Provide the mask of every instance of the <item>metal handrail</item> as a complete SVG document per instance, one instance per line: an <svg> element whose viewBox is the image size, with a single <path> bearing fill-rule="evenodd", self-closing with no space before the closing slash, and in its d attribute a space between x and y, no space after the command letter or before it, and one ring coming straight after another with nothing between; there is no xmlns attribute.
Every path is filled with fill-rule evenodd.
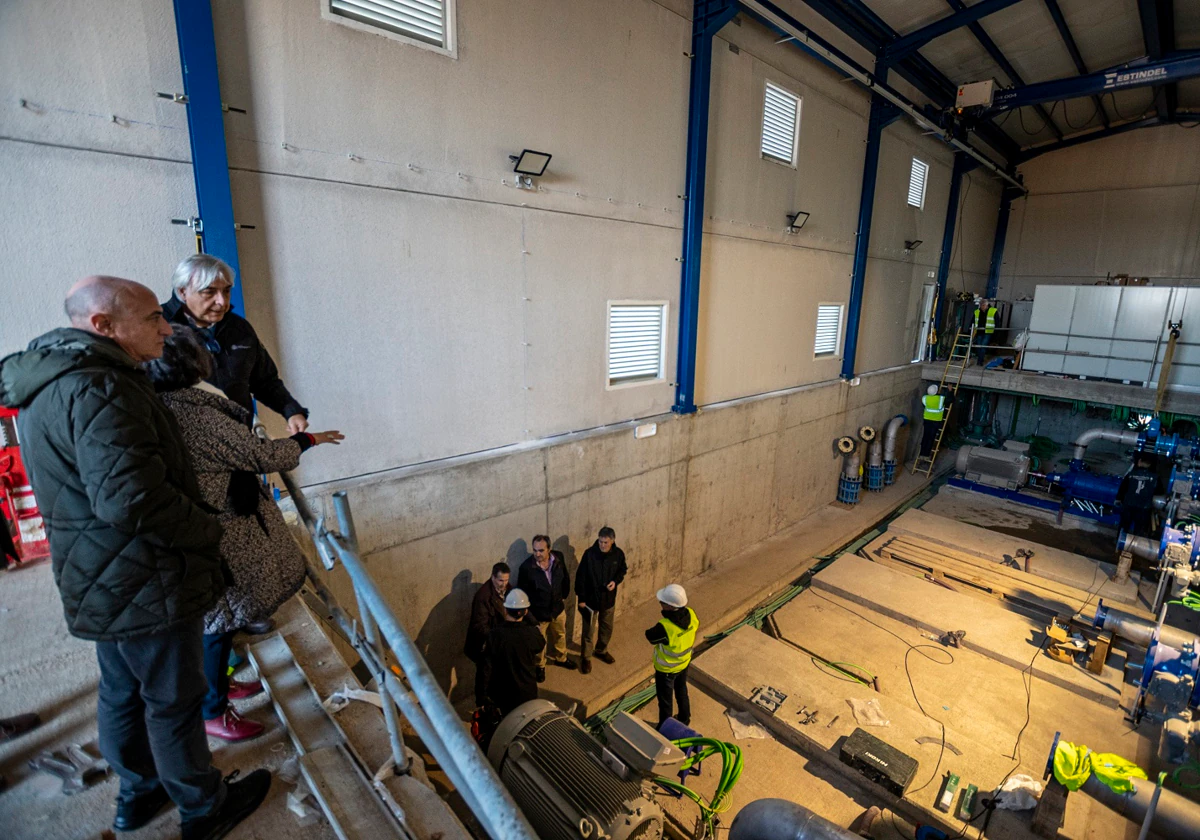
<svg viewBox="0 0 1200 840"><path fill-rule="evenodd" d="M449 702L427 663L390 608L359 555L353 522L345 490L332 495L340 533L326 529L323 517L316 516L299 486L288 472L279 473L326 569L331 571L340 559L353 585L362 624L349 617L311 564L306 560L307 575L317 597L325 604L331 618L365 662L379 687L397 773L407 772L409 764L400 735L396 706L435 758L477 819L494 840L538 840L535 832ZM407 687L389 670L381 641L386 643L397 662Z"/></svg>

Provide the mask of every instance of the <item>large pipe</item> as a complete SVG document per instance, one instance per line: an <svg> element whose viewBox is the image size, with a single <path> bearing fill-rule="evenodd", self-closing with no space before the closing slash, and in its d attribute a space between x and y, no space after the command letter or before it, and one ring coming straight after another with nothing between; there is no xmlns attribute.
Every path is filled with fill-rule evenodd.
<svg viewBox="0 0 1200 840"><path fill-rule="evenodd" d="M1155 563L1159 558L1160 543L1152 539L1138 536L1122 531L1118 543L1118 551L1128 551L1141 558Z"/></svg>
<svg viewBox="0 0 1200 840"><path fill-rule="evenodd" d="M842 827L815 814L804 806L782 799L767 798L751 802L739 811L731 825L727 840L858 840L857 835Z"/></svg>
<svg viewBox="0 0 1200 840"><path fill-rule="evenodd" d="M883 457L885 461L896 461L896 448L899 429L907 424L908 420L907 416L903 414L897 414L886 424L883 439L883 446L884 450Z"/></svg>
<svg viewBox="0 0 1200 840"><path fill-rule="evenodd" d="M861 463L861 457L858 448L844 455L843 474L846 478L853 479L858 479Z"/></svg>
<svg viewBox="0 0 1200 840"><path fill-rule="evenodd" d="M1148 647L1151 641L1157 624L1153 621L1146 620L1106 605L1101 600L1092 623L1094 627L1111 633L1141 647ZM1167 625L1163 625L1159 637L1162 643L1178 650L1188 644L1200 643L1196 635Z"/></svg>
<svg viewBox="0 0 1200 840"><path fill-rule="evenodd" d="M869 466L876 467L881 467L883 463L883 443L876 439L871 441L867 448L867 461Z"/></svg>
<svg viewBox="0 0 1200 840"><path fill-rule="evenodd" d="M1166 840L1193 840L1200 835L1200 805L1168 790L1162 790L1152 817L1151 829L1154 834ZM1156 787L1151 781L1133 778L1133 790L1124 794L1115 793L1092 773L1080 789L1097 801L1136 823L1142 823L1149 811Z"/></svg>
<svg viewBox="0 0 1200 840"><path fill-rule="evenodd" d="M1074 460L1081 461L1086 454L1086 450L1091 443L1097 440L1106 440L1126 446L1137 446L1139 439L1139 432L1132 430L1113 430L1102 428L1093 428L1082 433L1075 442Z"/></svg>

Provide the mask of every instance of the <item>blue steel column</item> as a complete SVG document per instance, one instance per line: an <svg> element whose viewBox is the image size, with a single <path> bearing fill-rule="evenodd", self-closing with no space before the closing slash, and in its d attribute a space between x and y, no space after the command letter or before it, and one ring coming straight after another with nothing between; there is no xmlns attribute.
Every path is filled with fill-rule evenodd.
<svg viewBox="0 0 1200 840"><path fill-rule="evenodd" d="M182 74L187 111L193 170L199 217L202 222L201 240L204 252L217 256L232 267L238 280L231 293L232 304L241 314L245 313L242 291L225 138L222 100L220 95L214 27L210 0L173 0Z"/></svg>
<svg viewBox="0 0 1200 840"><path fill-rule="evenodd" d="M945 300L957 221L962 178L975 161L962 152L955 152L942 245L936 277L937 287L937 300L933 322L934 328L940 334L945 307Z"/></svg>
<svg viewBox="0 0 1200 840"><path fill-rule="evenodd" d="M878 95L872 94L868 126L865 156L850 294L847 310L843 354L842 378L848 380L854 377L858 336L874 202L876 189L881 138L883 129L899 117L899 110ZM881 81L885 80L886 70L881 68L877 76Z"/></svg>
<svg viewBox="0 0 1200 840"><path fill-rule="evenodd" d="M736 15L739 5L731 0L697 0L694 4L685 186L678 349L677 355L676 396L672 411L681 414L695 413L695 384L701 261L710 100L713 35Z"/></svg>
<svg viewBox="0 0 1200 840"><path fill-rule="evenodd" d="M999 277L1008 230L1012 201L1022 195L1020 191L1006 187L1002 194L986 288L985 296L994 299L998 292Z"/></svg>

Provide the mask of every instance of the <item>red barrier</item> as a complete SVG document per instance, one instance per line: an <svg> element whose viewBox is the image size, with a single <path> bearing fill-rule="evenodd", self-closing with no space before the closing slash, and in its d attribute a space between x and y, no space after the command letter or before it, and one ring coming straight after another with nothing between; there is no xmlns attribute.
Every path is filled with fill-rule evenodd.
<svg viewBox="0 0 1200 840"><path fill-rule="evenodd" d="M7 560L23 563L49 556L49 546L43 520L37 505L20 453L16 429L16 410L0 407L0 516L3 520L0 525L5 530L0 536L0 547Z"/></svg>

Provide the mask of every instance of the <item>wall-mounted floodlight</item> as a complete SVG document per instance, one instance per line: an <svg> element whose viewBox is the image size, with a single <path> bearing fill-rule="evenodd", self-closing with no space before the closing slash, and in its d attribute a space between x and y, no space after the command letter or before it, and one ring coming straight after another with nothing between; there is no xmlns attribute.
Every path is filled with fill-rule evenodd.
<svg viewBox="0 0 1200 840"><path fill-rule="evenodd" d="M786 215L788 224L787 233L794 234L804 226L810 215L807 211L797 211Z"/></svg>
<svg viewBox="0 0 1200 840"><path fill-rule="evenodd" d="M509 155L510 160L514 162L514 173L536 177L543 175L552 157L552 154L525 149L518 155Z"/></svg>
<svg viewBox="0 0 1200 840"><path fill-rule="evenodd" d="M905 251L910 252L915 251L919 246L923 244L923 240L913 240L909 241L905 241Z"/></svg>

